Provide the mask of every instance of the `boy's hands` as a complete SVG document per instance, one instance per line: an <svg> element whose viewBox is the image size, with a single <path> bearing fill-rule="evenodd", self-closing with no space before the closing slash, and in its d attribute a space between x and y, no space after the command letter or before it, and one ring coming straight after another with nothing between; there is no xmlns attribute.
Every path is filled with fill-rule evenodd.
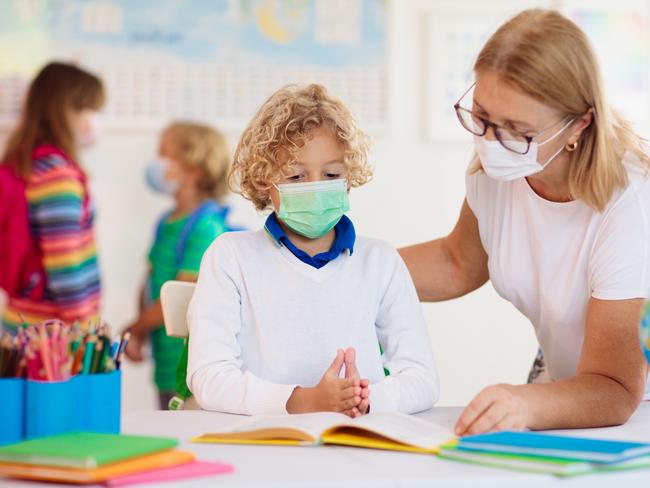
<svg viewBox="0 0 650 488"><path fill-rule="evenodd" d="M344 413L354 418L368 413L369 409L369 396L370 392L369 387L369 380L360 378L360 374L356 366L356 352L354 348L350 347L345 350L344 356L345 370L345 378L356 378L360 379L361 393L361 402L357 405Z"/></svg>
<svg viewBox="0 0 650 488"><path fill-rule="evenodd" d="M286 408L288 413L303 413L321 411L335 411L354 417L367 413L369 405L369 383L367 379L361 380L355 362L355 350L349 347L346 351L338 350L335 359L325 372L320 382L314 387L309 388L297 387L287 402ZM344 378L340 378L341 369L345 366L346 370Z"/></svg>
<svg viewBox="0 0 650 488"><path fill-rule="evenodd" d="M335 359L325 372L321 380L316 386L309 388L297 387L287 402L287 413L303 413L321 411L330 411L346 413L361 403L361 395L362 391L361 380L357 378L340 378L340 374L345 362L345 355L343 350L338 350Z"/></svg>

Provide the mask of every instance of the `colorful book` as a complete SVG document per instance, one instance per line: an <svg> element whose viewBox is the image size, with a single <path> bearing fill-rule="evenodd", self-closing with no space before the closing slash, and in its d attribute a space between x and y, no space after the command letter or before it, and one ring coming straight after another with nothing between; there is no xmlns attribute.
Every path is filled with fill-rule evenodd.
<svg viewBox="0 0 650 488"><path fill-rule="evenodd" d="M179 443L176 439L157 437L82 432L75 432L30 440L14 444L0 447L0 462L91 469L104 465L173 448Z"/></svg>
<svg viewBox="0 0 650 488"><path fill-rule="evenodd" d="M524 472L543 473L566 477L589 473L593 470L593 464L581 461L571 461L560 459L507 454L480 452L463 450L459 449L453 444L441 446L439 457L443 459L451 460L486 466L501 468Z"/></svg>
<svg viewBox="0 0 650 488"><path fill-rule="evenodd" d="M194 454L175 450L167 450L161 452L104 465L98 468L82 469L14 463L0 463L0 476L39 481L79 484L101 483L107 480L118 479L130 475L143 474L149 471L189 464L194 461Z"/></svg>
<svg viewBox="0 0 650 488"><path fill-rule="evenodd" d="M458 441L457 449L464 451L473 451L559 459L571 461L582 461L596 463L617 463L638 457L650 454L650 444L644 443L577 437L562 436L535 432L515 432L505 431L494 433L464 437Z"/></svg>
<svg viewBox="0 0 650 488"><path fill-rule="evenodd" d="M465 451L458 449L453 445L446 445L441 447L439 456L444 459L518 471L551 474L556 476L565 477L581 475L592 473L628 470L646 468L650 468L650 456L644 456L616 463L603 464L544 457L520 455Z"/></svg>
<svg viewBox="0 0 650 488"><path fill-rule="evenodd" d="M326 444L436 454L439 445L452 439L454 435L448 428L407 415L399 413L375 413L353 419L339 413L312 413L295 415L251 417L236 423L226 430L216 433L208 433L192 439L193 442L214 443L289 445L311 445Z"/></svg>
<svg viewBox="0 0 650 488"><path fill-rule="evenodd" d="M213 462L195 461L190 463L148 471L107 480L104 484L110 487L119 487L128 485L150 483L158 483L183 479L188 479L198 477L219 475L231 473L235 470L232 465Z"/></svg>

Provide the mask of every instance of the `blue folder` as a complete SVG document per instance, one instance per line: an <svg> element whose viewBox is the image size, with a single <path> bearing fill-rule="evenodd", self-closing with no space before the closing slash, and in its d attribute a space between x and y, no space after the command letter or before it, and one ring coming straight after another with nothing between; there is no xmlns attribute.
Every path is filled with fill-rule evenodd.
<svg viewBox="0 0 650 488"><path fill-rule="evenodd" d="M586 461L596 463L615 463L650 454L650 444L644 443L564 436L534 432L518 432L504 431L502 432L464 437L458 440L457 449L469 451L509 454L562 459L567 460Z"/></svg>

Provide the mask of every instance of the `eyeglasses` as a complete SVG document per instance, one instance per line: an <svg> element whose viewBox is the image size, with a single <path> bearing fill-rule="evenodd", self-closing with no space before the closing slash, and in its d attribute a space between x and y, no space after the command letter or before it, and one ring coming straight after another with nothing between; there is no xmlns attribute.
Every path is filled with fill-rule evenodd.
<svg viewBox="0 0 650 488"><path fill-rule="evenodd" d="M460 102L475 85L475 83L468 88L454 105L457 116L462 126L468 131L474 135L483 137L487 132L488 128L492 128L495 137L500 144L508 150L521 155L528 153L532 140L533 142L534 136L529 136L512 129L507 129L496 124L468 109L461 106ZM555 123L536 134L537 137L560 122Z"/></svg>

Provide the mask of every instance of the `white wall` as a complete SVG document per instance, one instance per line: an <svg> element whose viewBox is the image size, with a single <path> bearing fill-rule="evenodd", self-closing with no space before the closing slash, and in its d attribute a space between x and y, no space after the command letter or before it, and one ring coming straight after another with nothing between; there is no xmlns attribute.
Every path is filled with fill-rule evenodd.
<svg viewBox="0 0 650 488"><path fill-rule="evenodd" d="M351 216L360 234L381 238L399 246L443 236L450 231L457 217L464 195L464 174L471 148L470 138L463 144L435 143L423 140L421 126L421 86L420 7L436 0L394 0L389 18L390 32L391 127L385 133L373 135L374 145L372 159L376 169L374 180L365 187L353 192ZM137 292L145 273L145 257L157 217L170 203L151 194L144 185L142 175L145 163L156 154L157 135L148 131L112 131L85 157L98 210L98 239L104 283L104 319L117 328L122 327L135 317ZM466 297L444 303L424 305L438 364L442 385L441 406L466 404L483 386L498 382L523 382L536 350L536 343L530 323L488 285ZM125 411L156 408L155 391L151 383L151 365L126 364L124 377L123 404ZM262 222L249 204L238 197L233 197L234 221L254 228ZM233 147L238 134L229 134Z"/></svg>

